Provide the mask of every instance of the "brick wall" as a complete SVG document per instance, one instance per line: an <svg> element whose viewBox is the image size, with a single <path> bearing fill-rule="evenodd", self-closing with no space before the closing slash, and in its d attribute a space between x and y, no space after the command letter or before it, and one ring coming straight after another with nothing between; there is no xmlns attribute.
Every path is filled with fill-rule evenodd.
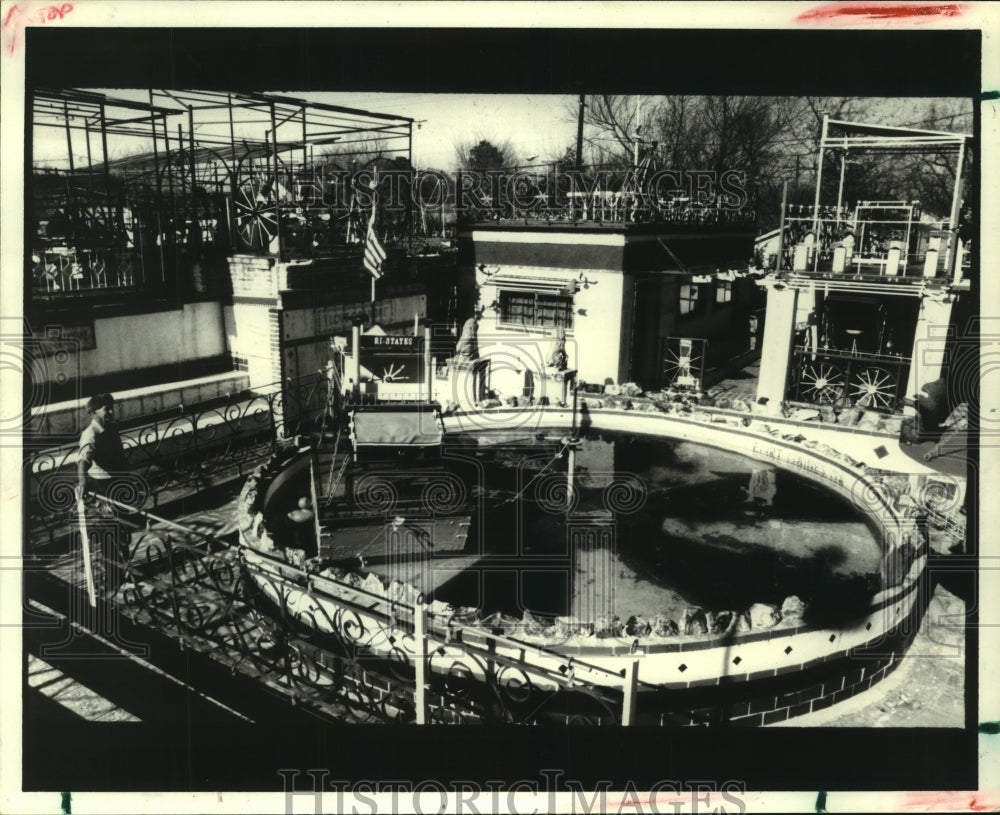
<svg viewBox="0 0 1000 815"><path fill-rule="evenodd" d="M265 298L276 297L279 289L278 268L273 259L265 256L247 255L235 255L229 258L229 272L232 283L232 289L234 297L248 297Z"/></svg>

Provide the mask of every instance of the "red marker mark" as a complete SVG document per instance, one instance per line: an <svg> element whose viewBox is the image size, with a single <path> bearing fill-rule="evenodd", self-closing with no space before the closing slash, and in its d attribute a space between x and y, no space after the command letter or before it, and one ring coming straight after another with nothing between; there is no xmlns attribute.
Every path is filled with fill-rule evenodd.
<svg viewBox="0 0 1000 815"><path fill-rule="evenodd" d="M62 4L47 6L33 10L26 6L13 5L5 16L2 26L5 53L8 57L12 57L16 51L20 32L28 25L44 25L52 21L60 20L73 11L75 6L71 3L67 2Z"/></svg>
<svg viewBox="0 0 1000 815"><path fill-rule="evenodd" d="M1000 794L993 792L987 792L985 797L981 791L970 798L968 792L922 792L908 793L900 804L899 811L944 812L952 811L959 812L979 812L996 811L1000 806Z"/></svg>
<svg viewBox="0 0 1000 815"><path fill-rule="evenodd" d="M961 3L881 3L831 2L797 15L796 21L802 23L906 22L931 22L945 18L959 17L967 11L968 5Z"/></svg>

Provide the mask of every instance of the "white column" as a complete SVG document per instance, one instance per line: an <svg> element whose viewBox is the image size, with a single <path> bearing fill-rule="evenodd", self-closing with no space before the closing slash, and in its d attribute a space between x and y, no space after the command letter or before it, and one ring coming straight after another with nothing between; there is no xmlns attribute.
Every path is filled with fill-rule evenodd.
<svg viewBox="0 0 1000 815"><path fill-rule="evenodd" d="M352 328L352 349L350 371L351 387L356 398L360 393L360 371L361 367L360 362L360 345L361 329L360 324L356 320Z"/></svg>
<svg viewBox="0 0 1000 815"><path fill-rule="evenodd" d="M773 287L768 288L764 337L762 346L760 376L758 382L757 399L767 398L767 404L758 408L766 412L777 414L780 410L781 403L785 398L791 361L791 357L798 291L788 287L780 289Z"/></svg>
<svg viewBox="0 0 1000 815"><path fill-rule="evenodd" d="M919 393L923 385L941 378L952 303L944 300L925 296L921 300L915 332L912 359L905 396L910 398Z"/></svg>

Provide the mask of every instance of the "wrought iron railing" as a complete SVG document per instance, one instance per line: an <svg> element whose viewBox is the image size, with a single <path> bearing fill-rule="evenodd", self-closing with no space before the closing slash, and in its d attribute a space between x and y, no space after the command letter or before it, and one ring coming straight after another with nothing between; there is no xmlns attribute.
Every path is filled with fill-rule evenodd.
<svg viewBox="0 0 1000 815"><path fill-rule="evenodd" d="M918 205L900 205L891 207L896 217L872 221L871 206L862 201L856 210L833 206L789 205L786 211L782 269L792 271L833 273L866 277L951 278L952 232L946 220L935 229L923 222ZM958 259L962 269L966 267L963 250Z"/></svg>
<svg viewBox="0 0 1000 815"><path fill-rule="evenodd" d="M809 348L798 347L793 350L793 375L790 380L789 398L795 401L839 407L856 407L885 412L897 411L906 395L906 388L911 358L888 355L822 350L814 352Z"/></svg>
<svg viewBox="0 0 1000 815"><path fill-rule="evenodd" d="M274 452L275 445L283 438L334 427L328 379L316 374L231 394L222 401L189 408L180 405L176 412L140 417L121 430L127 470L114 475L112 497L139 506L157 506L213 486L240 479ZM77 481L78 446L74 444L28 453L24 466L26 519L31 533L53 536L65 533L68 515L74 508L72 493Z"/></svg>
<svg viewBox="0 0 1000 815"><path fill-rule="evenodd" d="M450 617L432 614L422 605L406 604L373 595L357 599L329 596L309 581L305 573L268 578L255 569L252 577L239 550L208 533L180 525L121 502L95 496L133 531L127 555L101 557L100 547L91 542L96 595L115 606L134 622L152 628L181 644L258 681L302 707L326 718L359 722L498 723L621 723L624 697L613 688L599 688L573 678L584 667L609 673L593 665L530 645L562 664L560 669L530 664L522 657L499 654L497 649L512 643L481 628L460 625ZM414 650L393 646L387 655L371 650L375 639L380 646L393 639L422 640L425 664L437 661L437 670L418 671ZM313 600L306 603L288 601L305 590ZM416 614L426 614L426 627L418 630ZM450 667L440 663L445 649L452 655Z"/></svg>
<svg viewBox="0 0 1000 815"><path fill-rule="evenodd" d="M142 285L146 278L145 264L142 252L130 247L105 247L79 248L66 246L32 249L31 262L34 293L48 295L66 294L98 289L127 289Z"/></svg>

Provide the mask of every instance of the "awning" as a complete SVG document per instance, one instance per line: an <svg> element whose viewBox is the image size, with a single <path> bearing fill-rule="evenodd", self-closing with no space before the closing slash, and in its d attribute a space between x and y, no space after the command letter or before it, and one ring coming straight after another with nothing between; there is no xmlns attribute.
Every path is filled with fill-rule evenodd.
<svg viewBox="0 0 1000 815"><path fill-rule="evenodd" d="M526 291L567 295L573 295L577 290L577 280L570 278L557 278L520 275L507 275L497 274L484 281L484 285L494 285L505 290Z"/></svg>

